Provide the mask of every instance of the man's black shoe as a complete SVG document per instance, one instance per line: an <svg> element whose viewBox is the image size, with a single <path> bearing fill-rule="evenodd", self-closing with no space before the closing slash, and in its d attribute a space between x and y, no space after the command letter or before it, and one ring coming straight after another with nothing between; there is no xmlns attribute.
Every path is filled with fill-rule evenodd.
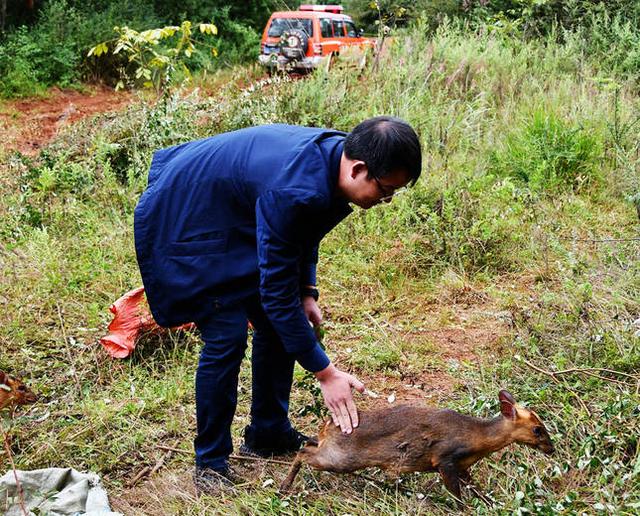
<svg viewBox="0 0 640 516"><path fill-rule="evenodd" d="M196 490L198 494L207 494L215 496L221 491L233 491L236 485L242 483L243 479L238 476L231 468L220 469L204 468L196 466L193 479Z"/></svg>
<svg viewBox="0 0 640 516"><path fill-rule="evenodd" d="M245 427L245 440L240 449L240 453L244 455L258 457L266 458L274 456L290 454L298 451L304 443L310 440L309 437L292 428L288 432L272 435L268 440L263 436L256 438L252 433L250 427Z"/></svg>

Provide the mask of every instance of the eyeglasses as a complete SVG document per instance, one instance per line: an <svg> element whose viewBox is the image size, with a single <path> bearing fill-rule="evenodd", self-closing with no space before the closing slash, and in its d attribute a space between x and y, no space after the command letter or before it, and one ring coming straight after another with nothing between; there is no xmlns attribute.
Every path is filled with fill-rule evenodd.
<svg viewBox="0 0 640 516"><path fill-rule="evenodd" d="M380 202L385 202L389 201L394 197L399 194L407 190L407 188L403 187L397 188L391 185L383 185L377 177L373 177L382 196L380 199Z"/></svg>

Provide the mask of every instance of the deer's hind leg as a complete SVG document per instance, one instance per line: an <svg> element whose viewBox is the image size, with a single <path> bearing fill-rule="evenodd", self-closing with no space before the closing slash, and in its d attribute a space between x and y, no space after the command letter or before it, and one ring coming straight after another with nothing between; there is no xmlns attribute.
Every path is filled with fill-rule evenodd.
<svg viewBox="0 0 640 516"><path fill-rule="evenodd" d="M317 451L317 445L310 440L297 454L288 472L287 476L280 486L279 491L284 494L290 492L291 487L301 467L304 462L309 462L310 457L313 457Z"/></svg>

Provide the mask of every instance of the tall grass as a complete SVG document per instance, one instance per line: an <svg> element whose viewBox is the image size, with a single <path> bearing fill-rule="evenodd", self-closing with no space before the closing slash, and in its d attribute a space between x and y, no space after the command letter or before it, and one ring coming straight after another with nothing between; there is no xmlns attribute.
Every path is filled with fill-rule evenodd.
<svg viewBox="0 0 640 516"><path fill-rule="evenodd" d="M472 500L468 508L479 513L635 513L640 505L637 486L640 462L637 438L638 412L640 287L638 217L632 199L637 195L640 139L633 128L640 112L632 87L620 75L603 82L598 64L586 59L571 42L523 41L445 24L429 39L421 25L397 37L374 66L361 71L344 64L301 80L278 78L247 81L247 70L213 85L211 96L175 94L153 105L139 104L120 116L105 116L68 132L33 161L17 154L6 159L0 185L1 284L0 368L25 372L46 399L14 431L13 451L21 468L67 465L98 470L129 512L201 514L208 512L446 514L454 508L442 487L430 477L410 476L398 485L381 476L348 478L304 473L298 496L281 500L273 489L285 471L271 466L248 467L252 488L217 499L188 497L190 457L175 457L169 465L171 486L149 483L139 494L124 485L144 464L153 465L161 453L155 445L170 443L189 449L194 429L192 379L198 352L197 335L146 340L129 361L108 360L96 344L108 322L107 305L125 291L140 284L132 244L132 213L154 148L259 123L284 122L349 129L365 117L386 113L403 117L416 127L424 143L425 169L415 189L387 206L357 212L330 234L321 247L320 279L327 319L329 353L386 397L415 377L440 404L485 417L497 412L496 390L504 386L540 413L559 447L552 460L518 447L480 464L473 474L494 505ZM434 340L442 331L471 332L479 320L502 337L475 351L477 359L454 358ZM293 400L294 410L317 403L312 385L298 371ZM235 435L248 419L249 377L244 367ZM304 409L295 424L312 434L319 420ZM451 387L430 392L428 371Z"/></svg>

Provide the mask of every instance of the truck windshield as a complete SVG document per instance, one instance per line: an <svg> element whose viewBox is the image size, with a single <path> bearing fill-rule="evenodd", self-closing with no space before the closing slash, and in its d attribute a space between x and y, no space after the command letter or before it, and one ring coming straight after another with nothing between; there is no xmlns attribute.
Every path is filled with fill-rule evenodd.
<svg viewBox="0 0 640 516"><path fill-rule="evenodd" d="M268 33L268 37L277 37L281 36L282 32L286 30L297 29L302 30L309 37L312 33L312 19L304 18L274 18L269 28Z"/></svg>

